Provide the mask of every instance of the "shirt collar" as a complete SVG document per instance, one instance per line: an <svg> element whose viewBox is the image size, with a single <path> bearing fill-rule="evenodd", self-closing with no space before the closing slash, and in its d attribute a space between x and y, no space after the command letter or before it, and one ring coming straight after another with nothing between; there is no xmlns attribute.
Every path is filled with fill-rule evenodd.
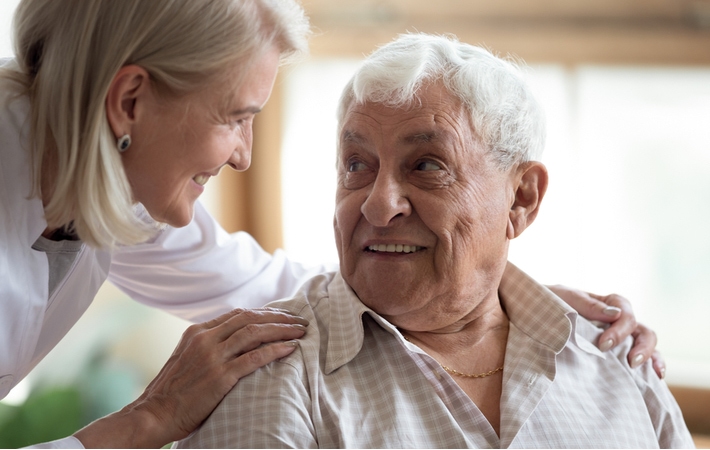
<svg viewBox="0 0 710 450"><path fill-rule="evenodd" d="M329 334L325 364L325 373L328 374L351 361L360 351L363 345L364 335L362 316L367 313L381 326L402 341L404 339L397 329L378 314L362 303L355 293L338 272L328 286L329 305L330 313Z"/></svg>
<svg viewBox="0 0 710 450"><path fill-rule="evenodd" d="M605 358L603 354L586 339L576 339L576 330L579 314L548 289L536 281L512 264L508 262L499 287L499 294L503 305L510 320L525 334L557 354L561 352L570 339L583 351ZM397 328L361 302L355 293L338 272L328 286L330 313L329 336L324 372L328 374L351 361L362 349L364 337L362 317L366 312L382 327L404 343L404 339Z"/></svg>
<svg viewBox="0 0 710 450"><path fill-rule="evenodd" d="M499 294L503 305L510 320L524 333L534 340L551 349L555 354L559 354L570 340L583 351L604 358L604 354L586 338L578 338L579 333L585 336L590 334L591 324L579 316L577 312L546 287L536 281L513 264L508 262L499 287Z"/></svg>
<svg viewBox="0 0 710 450"><path fill-rule="evenodd" d="M509 318L522 332L551 350L556 354L562 351L572 333L572 325L576 320L577 313L564 303L559 300L549 289L538 283L511 263L508 263L499 286L499 296ZM565 316L570 320L559 320Z"/></svg>

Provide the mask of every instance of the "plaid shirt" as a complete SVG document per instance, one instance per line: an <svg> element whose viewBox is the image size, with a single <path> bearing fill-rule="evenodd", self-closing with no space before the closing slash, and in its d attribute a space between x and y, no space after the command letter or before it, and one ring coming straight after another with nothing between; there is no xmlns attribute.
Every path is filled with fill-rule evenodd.
<svg viewBox="0 0 710 450"><path fill-rule="evenodd" d="M496 434L484 415L439 364L416 346L404 340L396 328L360 302L338 273L317 276L304 286L296 298L271 304L299 314L311 321L308 332L296 352L240 380L199 430L176 446L180 447L313 448L453 448L472 447L495 448L623 448L694 447L678 406L663 381L659 380L648 363L637 369L630 369L626 357L631 340L603 354L593 344L601 330L579 316L555 295L509 263L498 291L510 320L501 401L500 437Z"/></svg>

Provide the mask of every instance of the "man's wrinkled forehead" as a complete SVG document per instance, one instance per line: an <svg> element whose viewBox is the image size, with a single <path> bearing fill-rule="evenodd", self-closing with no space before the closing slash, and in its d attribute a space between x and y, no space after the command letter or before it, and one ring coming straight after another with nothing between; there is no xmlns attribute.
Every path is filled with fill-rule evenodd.
<svg viewBox="0 0 710 450"><path fill-rule="evenodd" d="M452 133L447 130L439 129L435 129L431 127L420 127L412 130L403 130L401 136L396 136L398 141L404 144L415 146L427 144L433 144L439 142L445 143L453 138ZM358 146L366 146L371 144L370 139L358 131L353 129L344 128L341 134L341 145L352 144Z"/></svg>
<svg viewBox="0 0 710 450"><path fill-rule="evenodd" d="M370 102L351 104L344 116L340 131L339 139L340 143L362 144L368 139L368 135L373 135L383 130L387 130L388 137L393 137L406 143L419 144L446 139L454 128L470 127L470 120L468 112L461 103L444 98L431 99L428 95L415 105L397 106L392 106L380 103Z"/></svg>

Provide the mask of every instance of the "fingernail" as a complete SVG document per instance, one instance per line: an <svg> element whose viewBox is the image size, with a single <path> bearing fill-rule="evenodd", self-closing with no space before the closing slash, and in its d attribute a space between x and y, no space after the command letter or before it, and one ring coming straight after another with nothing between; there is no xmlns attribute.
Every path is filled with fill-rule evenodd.
<svg viewBox="0 0 710 450"><path fill-rule="evenodd" d="M666 370L665 367L664 367L660 369L661 375L661 379L665 379L666 374Z"/></svg>
<svg viewBox="0 0 710 450"><path fill-rule="evenodd" d="M289 341L285 341L284 344L288 346L297 347L299 344L297 340L291 340Z"/></svg>
<svg viewBox="0 0 710 450"><path fill-rule="evenodd" d="M634 368L638 367L640 365L644 358L644 355L642 354L638 354L632 358L631 367Z"/></svg>
<svg viewBox="0 0 710 450"><path fill-rule="evenodd" d="M296 328L305 332L307 329L307 327L301 324L293 324L292 327Z"/></svg>
<svg viewBox="0 0 710 450"><path fill-rule="evenodd" d="M613 339L608 339L599 345L599 349L603 352L607 351L608 350L613 347L614 342Z"/></svg>
<svg viewBox="0 0 710 450"><path fill-rule="evenodd" d="M603 313L608 316L614 316L618 315L621 311L621 309L617 307L612 306L608 306L603 309Z"/></svg>

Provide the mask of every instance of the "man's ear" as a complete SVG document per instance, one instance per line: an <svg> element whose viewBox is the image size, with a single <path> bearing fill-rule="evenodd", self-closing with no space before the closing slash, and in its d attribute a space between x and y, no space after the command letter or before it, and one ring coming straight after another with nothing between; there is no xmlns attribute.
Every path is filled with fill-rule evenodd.
<svg viewBox="0 0 710 450"><path fill-rule="evenodd" d="M542 163L535 161L529 161L521 164L517 169L515 177L515 197L509 213L509 221L507 229L507 235L508 239L513 239L519 236L535 219L538 213L540 205L546 191L548 183L548 173L546 167Z"/></svg>
<svg viewBox="0 0 710 450"><path fill-rule="evenodd" d="M150 93L150 78L148 72L142 67L135 65L128 65L121 68L114 77L110 85L106 100L106 113L109 124L116 138L127 134L131 134L131 127L135 123L138 112L145 95Z"/></svg>

